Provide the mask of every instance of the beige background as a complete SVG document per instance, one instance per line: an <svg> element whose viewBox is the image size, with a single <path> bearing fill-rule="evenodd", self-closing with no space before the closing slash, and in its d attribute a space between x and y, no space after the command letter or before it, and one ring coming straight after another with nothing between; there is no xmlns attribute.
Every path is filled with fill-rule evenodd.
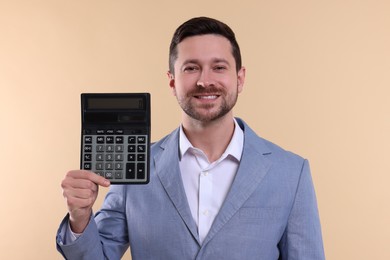
<svg viewBox="0 0 390 260"><path fill-rule="evenodd" d="M327 259L390 259L390 190L389 139L390 127L390 0L270 1L181 1L81 0L77 1L35 0L0 0L0 85L1 91L0 114L1 205L0 224L0 259L62 259L55 249L55 235L57 227L67 210L59 187L66 170L79 168L80 124L80 110L79 95L83 92L152 92L153 140L157 140L168 133L180 123L180 112L174 97L170 93L166 77L168 45L174 29L182 22L194 16L207 15L226 21L235 31L242 49L243 62L247 69L247 81L234 114L242 117L262 136L309 159L317 193ZM98 205L106 191L102 190Z"/></svg>

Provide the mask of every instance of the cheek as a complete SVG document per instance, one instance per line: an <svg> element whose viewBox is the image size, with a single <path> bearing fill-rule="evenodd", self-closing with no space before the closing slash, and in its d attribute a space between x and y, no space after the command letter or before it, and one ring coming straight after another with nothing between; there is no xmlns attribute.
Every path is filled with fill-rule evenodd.
<svg viewBox="0 0 390 260"><path fill-rule="evenodd" d="M240 87L238 83L237 78L232 78L234 77L226 79L224 79L220 81L221 85L223 85L226 90L226 91L230 92L232 91L236 91L240 92Z"/></svg>
<svg viewBox="0 0 390 260"><path fill-rule="evenodd" d="M175 85L175 87L174 88L178 96L179 95L186 92L187 92L191 90L196 86L197 82L197 78L190 75L188 75L188 76L176 78Z"/></svg>

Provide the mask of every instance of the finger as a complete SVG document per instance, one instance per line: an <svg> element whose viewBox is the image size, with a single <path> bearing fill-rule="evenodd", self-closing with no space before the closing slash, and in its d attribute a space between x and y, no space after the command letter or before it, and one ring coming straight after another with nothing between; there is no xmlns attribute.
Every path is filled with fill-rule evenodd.
<svg viewBox="0 0 390 260"><path fill-rule="evenodd" d="M108 180L101 176L90 171L82 170L76 170L72 171L69 171L66 176L67 177L68 177L76 179L84 179L89 180L101 186L108 187L110 184L109 180Z"/></svg>
<svg viewBox="0 0 390 260"><path fill-rule="evenodd" d="M77 209L84 209L92 207L94 200L93 198L89 198L85 199L73 197L67 197L67 203L69 210L69 211L73 211Z"/></svg>
<svg viewBox="0 0 390 260"><path fill-rule="evenodd" d="M110 186L110 181L103 177L97 174L92 172L88 172L89 174L88 176L90 181L91 181L101 186L106 187Z"/></svg>
<svg viewBox="0 0 390 260"><path fill-rule="evenodd" d="M77 179L69 177L66 177L61 184L63 190L72 189L88 189L93 191L97 191L98 189L98 185L92 181L88 179Z"/></svg>
<svg viewBox="0 0 390 260"><path fill-rule="evenodd" d="M70 188L63 191L63 194L65 198L69 198L72 197L82 199L87 199L91 198L96 199L98 193L97 192L90 189L77 189L79 188L74 189Z"/></svg>

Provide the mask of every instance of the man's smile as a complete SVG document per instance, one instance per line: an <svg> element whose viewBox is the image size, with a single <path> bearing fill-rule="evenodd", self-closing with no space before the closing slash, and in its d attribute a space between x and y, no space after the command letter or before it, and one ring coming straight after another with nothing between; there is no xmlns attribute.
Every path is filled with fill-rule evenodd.
<svg viewBox="0 0 390 260"><path fill-rule="evenodd" d="M218 98L220 96L218 95L194 95L194 97L198 99L209 100L213 100Z"/></svg>

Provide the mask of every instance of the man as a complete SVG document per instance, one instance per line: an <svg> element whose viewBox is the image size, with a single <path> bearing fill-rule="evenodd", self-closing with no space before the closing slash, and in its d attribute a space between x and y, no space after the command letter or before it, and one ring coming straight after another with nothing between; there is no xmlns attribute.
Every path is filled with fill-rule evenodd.
<svg viewBox="0 0 390 260"><path fill-rule="evenodd" d="M169 85L183 111L181 127L151 146L151 182L147 185L112 185L100 211L93 217L92 207L98 192L98 185L108 187L110 182L93 173L79 170L69 172L62 183L63 192L70 212L61 225L57 237L58 250L68 259L120 259L130 244L132 259L164 259L168 260L183 259L290 259L309 260L324 259L320 225L314 190L307 161L257 136L243 120L233 117L232 110L243 87L245 79L245 68L241 66L240 51L233 32L225 23L204 16L187 21L176 30L170 48Z"/></svg>

